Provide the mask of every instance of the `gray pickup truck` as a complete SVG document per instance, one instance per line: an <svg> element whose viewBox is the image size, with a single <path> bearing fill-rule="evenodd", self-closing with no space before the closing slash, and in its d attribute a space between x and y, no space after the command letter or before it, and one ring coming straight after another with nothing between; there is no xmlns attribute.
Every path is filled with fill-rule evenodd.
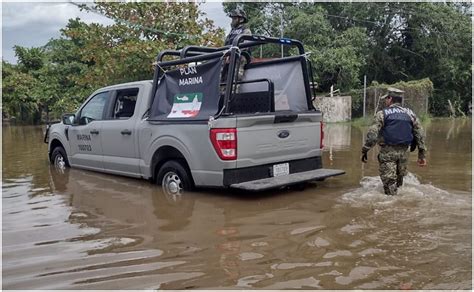
<svg viewBox="0 0 474 292"><path fill-rule="evenodd" d="M102 88L94 92L80 107L76 113L64 115L61 122L48 127L45 138L51 163L59 169L69 166L90 170L151 180L160 184L167 193L174 194L197 187L227 187L252 191L258 191L298 184L343 174L342 170L322 169L323 125L321 112L314 108L310 86L311 68L300 41L257 36L243 35L236 38L232 46L217 48L190 46L178 51L164 50L158 55L153 80L127 83ZM250 58L249 48L268 44L289 46L294 55L271 59ZM237 74L240 63L245 61L243 74Z"/></svg>

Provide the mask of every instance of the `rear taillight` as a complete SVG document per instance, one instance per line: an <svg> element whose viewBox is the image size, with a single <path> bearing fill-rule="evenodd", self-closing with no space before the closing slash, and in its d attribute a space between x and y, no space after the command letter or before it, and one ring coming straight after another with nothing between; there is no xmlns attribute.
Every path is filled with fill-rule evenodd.
<svg viewBox="0 0 474 292"><path fill-rule="evenodd" d="M323 141L324 139L324 125L322 121L320 123L320 149L323 149L324 147Z"/></svg>
<svg viewBox="0 0 474 292"><path fill-rule="evenodd" d="M233 160L237 159L237 130L234 128L218 128L210 130L210 138L214 148L218 155L220 159L225 160Z"/></svg>

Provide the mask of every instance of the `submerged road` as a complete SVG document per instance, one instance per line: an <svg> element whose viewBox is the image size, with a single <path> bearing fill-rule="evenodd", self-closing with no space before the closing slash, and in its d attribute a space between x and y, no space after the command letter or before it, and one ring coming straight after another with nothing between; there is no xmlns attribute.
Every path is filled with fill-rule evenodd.
<svg viewBox="0 0 474 292"><path fill-rule="evenodd" d="M73 169L60 174L48 165L41 127L3 126L2 205L2 223L3 289L284 289L472 289L472 139L471 120L432 120L427 126L428 168L416 167L416 154L410 157L409 174L397 197L384 196L379 176L375 150L369 153L369 163L363 166L358 160L365 130L346 124L327 124L323 167L344 169L347 174L310 185L303 191L287 190L271 191L257 194L224 190L203 190L176 197L166 196L157 186L145 181Z"/></svg>

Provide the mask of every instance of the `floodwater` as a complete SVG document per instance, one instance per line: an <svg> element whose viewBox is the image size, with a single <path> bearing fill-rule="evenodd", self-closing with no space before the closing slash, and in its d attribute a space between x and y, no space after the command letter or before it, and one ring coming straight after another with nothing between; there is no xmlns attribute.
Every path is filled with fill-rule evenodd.
<svg viewBox="0 0 474 292"><path fill-rule="evenodd" d="M203 190L180 197L165 196L157 186L145 181L73 169L61 174L49 166L41 127L3 126L2 154L2 255L3 289L277 289L472 289L472 143L471 120L434 120L427 126L428 168L416 167L416 155L411 156L408 176L397 197L383 196L381 182L377 175L376 150L369 151L369 163L363 166L358 160L365 130L346 124L330 124L326 126L325 167L344 169L348 174L311 185L302 191L286 190L256 194L232 192L227 190Z"/></svg>

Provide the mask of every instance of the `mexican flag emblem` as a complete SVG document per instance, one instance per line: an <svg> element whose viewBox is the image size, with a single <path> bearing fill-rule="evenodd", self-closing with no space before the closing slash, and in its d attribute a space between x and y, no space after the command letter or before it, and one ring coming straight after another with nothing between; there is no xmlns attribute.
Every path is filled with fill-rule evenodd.
<svg viewBox="0 0 474 292"><path fill-rule="evenodd" d="M198 115L202 104L202 100L203 94L199 92L200 93L193 93L175 94L173 101L173 105L171 111L167 117L170 118L189 118L194 117Z"/></svg>

